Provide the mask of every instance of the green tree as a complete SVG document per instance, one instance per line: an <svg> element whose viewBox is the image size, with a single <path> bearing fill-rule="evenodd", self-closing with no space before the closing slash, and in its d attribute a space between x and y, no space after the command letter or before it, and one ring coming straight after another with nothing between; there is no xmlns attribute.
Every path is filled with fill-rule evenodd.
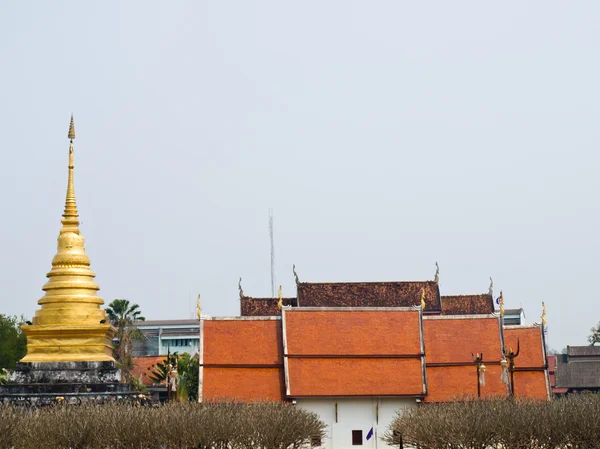
<svg viewBox="0 0 600 449"><path fill-rule="evenodd" d="M24 317L18 318L15 316L9 316L0 314L0 369L4 368L9 369L14 369L16 362L26 355L26 338L19 326L25 321Z"/></svg>
<svg viewBox="0 0 600 449"><path fill-rule="evenodd" d="M197 354L192 357L189 353L183 353L180 357L176 351L175 353L169 355L162 361L156 364L152 372L148 377L156 384L159 384L166 380L168 375L168 365L174 366L177 359L178 386L177 395L179 400L183 400L196 401L198 396L199 356Z"/></svg>
<svg viewBox="0 0 600 449"><path fill-rule="evenodd" d="M121 372L122 382L127 383L131 381L131 372L133 368L133 355L132 357L133 343L136 340L142 340L145 338L143 334L134 324L135 321L145 321L145 317L142 316L138 304L131 304L127 299L114 299L106 309L107 316L112 325L116 327L117 331L113 345L113 353Z"/></svg>
<svg viewBox="0 0 600 449"><path fill-rule="evenodd" d="M595 345L596 343L600 343L600 322L596 327L592 327L590 331L591 333L588 337L588 341L591 345Z"/></svg>

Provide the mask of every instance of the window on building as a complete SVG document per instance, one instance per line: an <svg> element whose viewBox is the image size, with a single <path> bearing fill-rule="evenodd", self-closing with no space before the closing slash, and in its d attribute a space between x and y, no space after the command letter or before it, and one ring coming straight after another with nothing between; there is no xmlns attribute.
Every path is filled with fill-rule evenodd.
<svg viewBox="0 0 600 449"><path fill-rule="evenodd" d="M191 339L174 339L172 340L171 340L169 345L171 346L178 347L191 346Z"/></svg>
<svg viewBox="0 0 600 449"><path fill-rule="evenodd" d="M362 445L363 443L363 434L362 430L353 430L352 433L352 445Z"/></svg>
<svg viewBox="0 0 600 449"><path fill-rule="evenodd" d="M320 447L322 444L321 437L319 436L313 436L311 439L311 447Z"/></svg>

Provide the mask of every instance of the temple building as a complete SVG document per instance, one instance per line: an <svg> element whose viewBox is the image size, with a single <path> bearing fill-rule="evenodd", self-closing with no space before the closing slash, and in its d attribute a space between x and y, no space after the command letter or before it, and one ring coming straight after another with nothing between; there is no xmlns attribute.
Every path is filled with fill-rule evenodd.
<svg viewBox="0 0 600 449"><path fill-rule="evenodd" d="M42 288L46 294L37 302L40 306L31 322L21 327L27 338L27 354L10 374L8 384L0 387L0 402L23 401L32 404L52 403L58 398L79 402L85 398L105 400L109 397L129 395L129 386L121 383L119 372L112 354L112 340L116 331L108 321L105 311L100 307L105 303L97 293L99 287L94 281L95 276L90 267L90 261L85 251L84 240L79 228L79 216L76 201L74 183L74 150L75 128L72 116L68 133L69 141L67 190L62 222L57 242L57 252L52 261L52 267L47 276L48 280Z"/></svg>
<svg viewBox="0 0 600 449"><path fill-rule="evenodd" d="M495 310L492 292L472 295L442 296L437 277L432 281L398 282L309 283L297 281L296 297L258 298L247 296L240 287L240 316L218 317L199 315L200 401L238 400L243 401L271 400L288 402L317 413L328 426L327 438L312 443L316 447L332 448L353 446L382 447L381 437L398 411L428 403L443 402L475 397L522 397L548 400L550 393L542 324L526 326L505 325L505 309ZM139 358L140 366L145 367L152 358Z"/></svg>

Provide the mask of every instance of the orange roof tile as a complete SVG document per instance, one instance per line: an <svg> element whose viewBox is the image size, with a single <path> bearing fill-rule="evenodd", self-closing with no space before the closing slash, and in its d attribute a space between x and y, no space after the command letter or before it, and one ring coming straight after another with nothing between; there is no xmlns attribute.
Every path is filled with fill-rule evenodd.
<svg viewBox="0 0 600 449"><path fill-rule="evenodd" d="M427 367L427 372L428 394L424 401L428 402L446 402L459 399L466 397L477 397L477 393L478 373L475 364L471 365L447 366ZM501 369L500 365L492 365L484 363L486 367L485 378L485 385L480 386L481 398L490 397L507 396L507 388L505 383L501 382L500 378L501 374Z"/></svg>
<svg viewBox="0 0 600 449"><path fill-rule="evenodd" d="M486 367L485 379L487 384L481 386L481 397L507 396L506 384L500 381L501 369L499 364L502 355L499 322L497 318L489 315L472 316L424 317L423 321L426 353L428 391L427 402L449 401L461 396L477 396L478 375L472 354L483 353L483 362Z"/></svg>
<svg viewBox="0 0 600 449"><path fill-rule="evenodd" d="M472 362L472 353L483 353L485 364L493 361L499 362L502 355L499 322L496 317L486 315L474 316L424 317L423 321L427 364L442 363L452 364Z"/></svg>
<svg viewBox="0 0 600 449"><path fill-rule="evenodd" d="M418 396L423 394L422 365L420 359L378 358L362 358L358 359L344 358L290 358L288 361L290 396L294 397L311 396L364 396L405 395Z"/></svg>
<svg viewBox="0 0 600 449"><path fill-rule="evenodd" d="M516 397L524 397L542 399L548 399L549 394L548 389L549 381L544 354L542 335L542 328L539 326L509 326L504 329L505 347L508 352L511 348L516 352L518 344L521 348L518 356L514 360L516 371L514 374L514 391Z"/></svg>
<svg viewBox="0 0 600 449"><path fill-rule="evenodd" d="M264 400L282 400L284 391L282 337L281 332L281 320L247 319L203 320L203 342L204 348L202 364L203 385L202 390L203 400L236 399L243 401Z"/></svg>
<svg viewBox="0 0 600 449"><path fill-rule="evenodd" d="M203 370L203 400L237 400L245 402L271 400L272 401L280 401L284 399L283 374L283 370L278 368L213 368L205 367Z"/></svg>
<svg viewBox="0 0 600 449"><path fill-rule="evenodd" d="M166 356L161 356L139 357L133 357L133 363L132 376L139 379L141 375L141 380L144 385L149 386L155 385L152 380L148 377L153 371L155 365L165 360L166 360Z"/></svg>
<svg viewBox="0 0 600 449"><path fill-rule="evenodd" d="M271 365L283 363L282 352L281 321L277 320L204 320L204 356L203 361L204 365L214 364L225 365L229 364L240 365L246 364L257 365Z"/></svg>
<svg viewBox="0 0 600 449"><path fill-rule="evenodd" d="M545 364L542 337L542 331L541 327L525 326L509 326L504 329L505 346L507 353L511 347L515 352L520 342L520 354L514 359L515 363L515 367L534 368L544 368Z"/></svg>
<svg viewBox="0 0 600 449"><path fill-rule="evenodd" d="M405 309L316 309L298 308L284 311L283 315L287 362L289 396L322 396L423 395L423 369L421 349L421 323L419 310Z"/></svg>
<svg viewBox="0 0 600 449"><path fill-rule="evenodd" d="M285 312L287 353L291 355L385 355L413 355L421 353L420 314L418 310L352 310L321 310L296 308Z"/></svg>
<svg viewBox="0 0 600 449"><path fill-rule="evenodd" d="M514 391L516 397L525 397L533 399L548 399L548 389L546 381L546 373L543 371L518 371L514 373Z"/></svg>

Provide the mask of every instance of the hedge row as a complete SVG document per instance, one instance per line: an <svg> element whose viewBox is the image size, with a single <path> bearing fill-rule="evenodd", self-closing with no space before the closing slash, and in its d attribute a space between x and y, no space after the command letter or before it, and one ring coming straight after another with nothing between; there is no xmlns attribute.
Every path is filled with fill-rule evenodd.
<svg viewBox="0 0 600 449"><path fill-rule="evenodd" d="M309 447L312 437L323 438L325 433L325 425L315 414L288 404L278 403L255 403L251 404L223 403L214 404L177 403L156 407L142 407L125 404L85 405L75 406L64 405L34 409L0 406L0 449L11 448L17 449L96 448L102 449L129 448L252 448L275 449Z"/></svg>
<svg viewBox="0 0 600 449"><path fill-rule="evenodd" d="M580 394L549 401L536 401L497 399L483 400L469 400L438 404L426 404L416 408L399 413L383 437L385 443L399 447L401 443L405 446L414 446L423 449L486 448L519 449L600 448L600 394Z"/></svg>

